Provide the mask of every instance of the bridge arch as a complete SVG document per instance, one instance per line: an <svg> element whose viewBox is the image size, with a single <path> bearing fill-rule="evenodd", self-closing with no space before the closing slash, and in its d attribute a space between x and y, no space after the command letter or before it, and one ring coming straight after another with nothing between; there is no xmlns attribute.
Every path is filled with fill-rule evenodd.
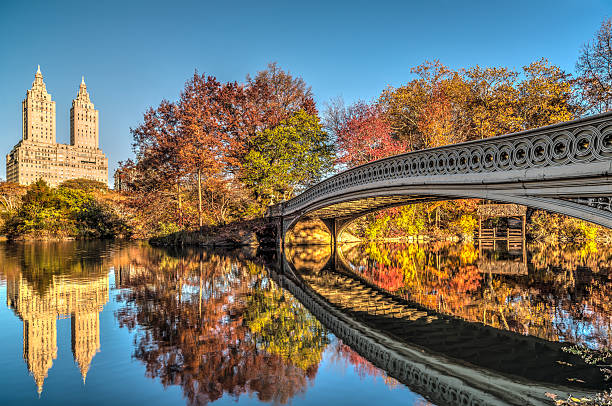
<svg viewBox="0 0 612 406"><path fill-rule="evenodd" d="M334 228L369 212L390 207L420 202L477 198L519 204L570 216L612 228L612 112L586 118L508 135L398 155L359 166L330 177L290 200L270 208L267 215L281 217L283 221L282 235L300 219L306 217L319 218Z"/></svg>

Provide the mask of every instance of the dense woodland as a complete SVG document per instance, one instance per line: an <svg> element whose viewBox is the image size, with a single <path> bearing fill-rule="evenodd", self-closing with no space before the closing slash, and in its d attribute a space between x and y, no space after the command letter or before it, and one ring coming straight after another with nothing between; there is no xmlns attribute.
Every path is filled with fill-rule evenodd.
<svg viewBox="0 0 612 406"><path fill-rule="evenodd" d="M164 100L144 113L141 123L132 128L134 158L122 163L116 175L122 184L122 191L84 190L64 185L56 189L48 189L40 182L26 189L5 183L0 185L3 234L11 237L32 234L59 234L78 237L97 237L127 235L146 237L262 216L269 205L288 199L335 172L395 154L490 137L556 123L610 110L612 106L612 19L605 19L593 39L582 47L574 76L543 58L517 70L507 67L472 67L454 70L438 61L429 61L412 69L413 79L401 86L385 88L377 99L345 105L341 99L330 100L323 112L317 110L312 90L303 79L284 70L275 63L241 82L221 82L213 76L197 72L186 82L178 100ZM477 201L426 204L383 211L362 221L356 228L364 237L376 238L408 233L442 232L449 234L469 234L477 223L473 216ZM571 230L584 230L582 237L597 233L572 220L556 220ZM546 215L538 214L539 227L547 228ZM566 227L560 223L559 233Z"/></svg>

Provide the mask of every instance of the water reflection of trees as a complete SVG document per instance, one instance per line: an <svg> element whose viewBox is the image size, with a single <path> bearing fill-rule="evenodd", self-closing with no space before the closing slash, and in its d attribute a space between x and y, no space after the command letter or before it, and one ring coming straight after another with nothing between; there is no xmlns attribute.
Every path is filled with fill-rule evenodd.
<svg viewBox="0 0 612 406"><path fill-rule="evenodd" d="M283 404L304 391L315 377L322 354L327 344L327 335L321 324L303 308L299 302L276 285L265 273L262 267L250 262L216 254L191 252L181 256L159 255L160 251L154 251L149 258L138 258L134 263L139 265L127 264L119 268L117 277L124 289L119 298L126 303L116 314L121 326L136 330L136 347L134 357L145 363L148 377L159 379L164 386L180 385L190 404L206 404L227 394L237 397L244 393L255 394L260 400Z"/></svg>
<svg viewBox="0 0 612 406"><path fill-rule="evenodd" d="M354 270L372 282L392 292L399 294L435 310L499 328L555 341L565 341L600 349L612 347L611 305L609 299L612 289L610 262L612 255L611 251L591 246L571 247L533 246L528 249L531 257L528 274L497 274L490 272L482 273L484 257L479 260L478 250L471 244L453 245L438 243L429 245L399 244L356 246L343 248L343 254Z"/></svg>
<svg viewBox="0 0 612 406"><path fill-rule="evenodd" d="M338 340L333 343L332 356L332 360L345 368L352 367L355 372L362 380L368 377L375 378L381 378L389 388L396 388L400 386L400 383L395 379L376 367L366 359L360 355L349 346L345 344L340 340Z"/></svg>
<svg viewBox="0 0 612 406"><path fill-rule="evenodd" d="M52 284L55 277L62 275L72 277L83 277L105 275L108 271L103 264L104 259L109 249L110 243L103 241L76 241L71 243L59 242L36 242L4 244L0 250L0 275L8 278L23 277L30 283L39 294L44 294Z"/></svg>
<svg viewBox="0 0 612 406"><path fill-rule="evenodd" d="M83 294L73 295L66 283L80 287L93 281L104 288L106 293L98 298L104 303L109 299L109 270L114 270L114 282L121 305L115 315L120 325L134 332L134 357L145 364L147 377L158 379L165 386L179 385L190 404L205 404L226 395L238 397L242 394L256 395L260 400L287 404L294 396L304 393L316 375L324 350L335 351L329 344L326 330L299 302L275 283L262 266L252 261L253 252L234 252L230 255L191 250L171 252L152 247L145 243L132 242L128 243L74 241L18 244L0 244L0 281L9 285L8 302L22 318L36 320L39 325L48 318L49 335L37 334L46 346L36 346L32 339L24 341L24 356L40 387L56 356L55 320L59 312L53 307L44 321L40 311L26 317L21 309L25 307L39 309L37 298L55 298L57 292L95 307L95 323L88 324L92 333L87 335L88 340L77 340L79 344L87 344L86 352L73 342L73 352L83 374L87 373L88 363L99 349L100 325L97 315L102 305ZM396 382L385 377L384 373L344 345L334 356L337 361L357 367L362 375L380 376L392 385ZM329 246L296 256L297 262L307 268L323 266L331 256ZM70 307L74 301L63 298L53 302ZM12 291L20 283L28 287L18 289L19 296ZM77 313L73 310L59 311L63 315ZM73 338L83 336L73 332Z"/></svg>

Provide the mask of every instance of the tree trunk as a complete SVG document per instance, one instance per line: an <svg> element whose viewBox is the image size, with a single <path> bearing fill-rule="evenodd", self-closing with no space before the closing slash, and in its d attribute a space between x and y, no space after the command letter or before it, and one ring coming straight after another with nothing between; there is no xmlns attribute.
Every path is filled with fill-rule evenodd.
<svg viewBox="0 0 612 406"><path fill-rule="evenodd" d="M181 191L179 182L177 182L177 188L178 204L179 224L179 225L182 230L183 226L183 219L182 202Z"/></svg>
<svg viewBox="0 0 612 406"><path fill-rule="evenodd" d="M202 303L202 295L203 281L203 277L202 272L203 274L202 268L203 264L202 263L203 259L202 257L202 253L200 253L199 264L199 315L200 321L201 323Z"/></svg>
<svg viewBox="0 0 612 406"><path fill-rule="evenodd" d="M197 175L198 181L198 200L199 198L198 205L198 209L199 225L200 229L203 225L202 212L202 196L201 175L201 171L199 168L198 171Z"/></svg>

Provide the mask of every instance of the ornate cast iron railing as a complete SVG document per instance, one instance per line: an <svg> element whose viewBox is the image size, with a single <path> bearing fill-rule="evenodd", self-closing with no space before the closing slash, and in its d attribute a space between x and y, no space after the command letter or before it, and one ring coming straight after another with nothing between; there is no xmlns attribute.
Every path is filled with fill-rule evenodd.
<svg viewBox="0 0 612 406"><path fill-rule="evenodd" d="M402 178L496 172L589 163L612 160L612 112L586 118L502 136L403 154L387 158L356 167L333 176L310 188L298 196L284 203L285 210L291 211L306 203L347 188L379 181ZM597 206L604 205L609 208L610 204L609 199L605 202L588 202ZM270 211L284 210L281 206Z"/></svg>

